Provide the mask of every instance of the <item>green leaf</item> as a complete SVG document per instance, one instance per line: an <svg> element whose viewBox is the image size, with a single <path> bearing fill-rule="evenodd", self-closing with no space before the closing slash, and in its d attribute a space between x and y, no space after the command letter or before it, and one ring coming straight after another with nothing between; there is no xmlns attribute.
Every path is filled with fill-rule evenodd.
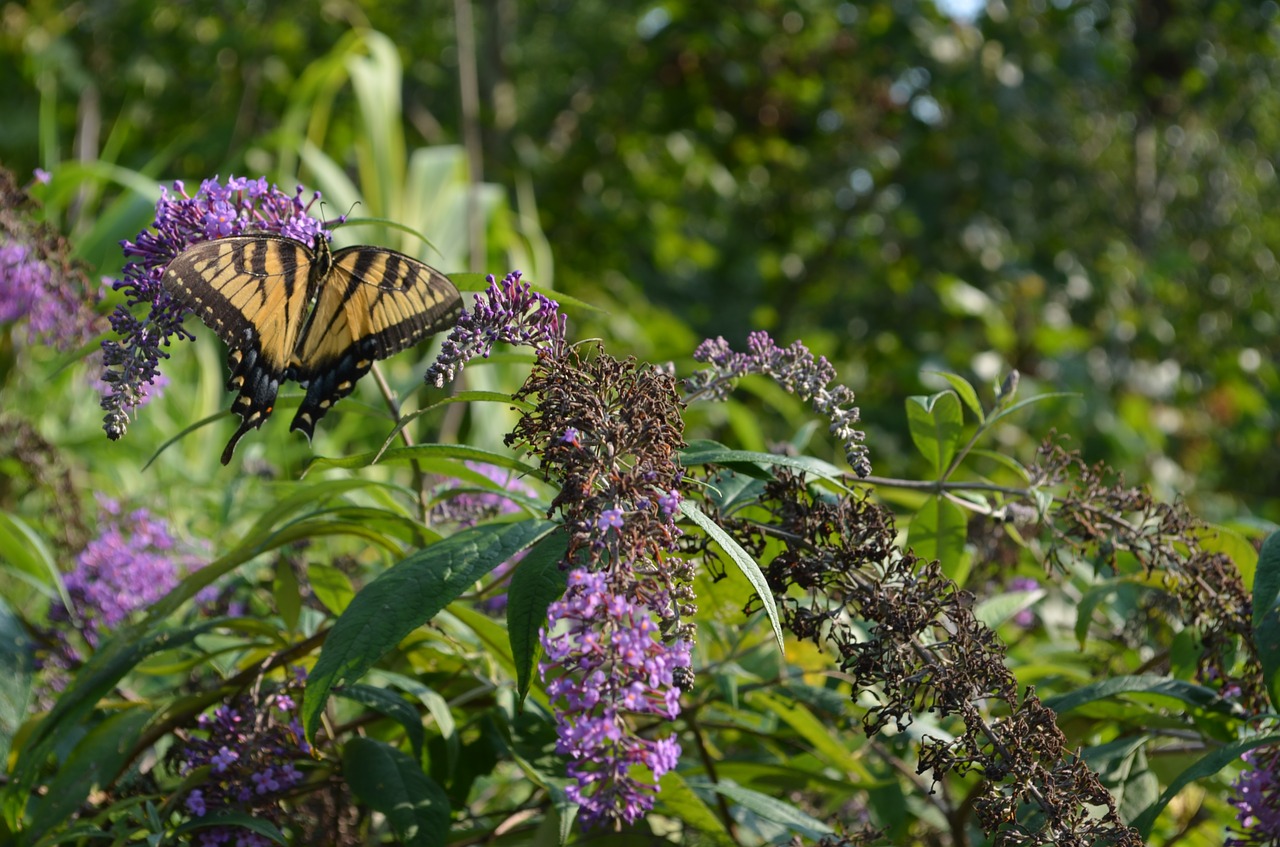
<svg viewBox="0 0 1280 847"><path fill-rule="evenodd" d="M705 531L731 558L751 584L759 597L769 619L780 651L785 652L784 638L775 602L764 575L755 561L733 538L702 512L694 502L689 500L681 500L680 509L683 514Z"/></svg>
<svg viewBox="0 0 1280 847"><path fill-rule="evenodd" d="M32 812L34 832L43 833L69 819L94 789L108 788L131 758L133 747L144 727L153 715L142 708L133 708L115 714L102 721L80 740L68 758L60 766L46 793L38 800Z"/></svg>
<svg viewBox="0 0 1280 847"><path fill-rule="evenodd" d="M1044 588L1020 591L1010 591L990 597L977 605L973 611L974 617L991 629L995 629L1013 618L1019 613L1029 608L1046 595Z"/></svg>
<svg viewBox="0 0 1280 847"><path fill-rule="evenodd" d="M307 578L312 591L320 602L335 615L341 615L355 596L355 591L349 578L340 570L330 565L313 561L307 568Z"/></svg>
<svg viewBox="0 0 1280 847"><path fill-rule="evenodd" d="M427 776L417 762L401 751L382 742L362 737L354 737L347 741L343 751L343 772L347 783L361 801L371 809L384 815L398 842L409 847L444 847L450 827L450 810L448 798L443 789Z"/></svg>
<svg viewBox="0 0 1280 847"><path fill-rule="evenodd" d="M543 520L529 520L513 523L489 524L467 529L413 554L383 573L357 594L330 632L308 680L301 717L309 739L313 739L322 711L332 686L357 679L399 642L472 586L474 582L521 550L550 533L557 525Z"/></svg>
<svg viewBox="0 0 1280 847"><path fill-rule="evenodd" d="M1083 687L1075 691L1044 700L1044 705L1061 715L1092 701L1110 699L1126 693L1132 693L1172 698L1188 706L1202 709L1230 711L1230 707L1212 689L1184 681L1151 674L1112 677Z"/></svg>
<svg viewBox="0 0 1280 847"><path fill-rule="evenodd" d="M509 584L506 617L509 640L517 674L517 693L521 702L527 696L532 678L532 670L541 652L538 630L545 623L548 606L563 594L566 586L566 575L560 566L567 552L568 534L560 528L532 547L516 567Z"/></svg>
<svg viewBox="0 0 1280 847"><path fill-rule="evenodd" d="M1280 595L1280 531L1272 533L1263 543L1258 557L1253 586L1253 624L1255 629L1260 626L1265 616L1277 606L1277 599Z"/></svg>
<svg viewBox="0 0 1280 847"><path fill-rule="evenodd" d="M1259 555L1248 538L1238 531L1221 525L1213 524L1194 530L1195 536L1202 550L1212 553L1222 553L1230 557L1240 574L1246 586L1252 588L1255 578Z"/></svg>
<svg viewBox="0 0 1280 847"><path fill-rule="evenodd" d="M69 605L69 598L65 593L54 557L45 541L29 524L17 517L0 511L0 559L18 571L31 577L32 584L39 586L48 594L50 586L60 591L65 605Z"/></svg>
<svg viewBox="0 0 1280 847"><path fill-rule="evenodd" d="M33 643L21 621L13 612L8 603L0 596L0 762L7 759L14 736L26 716L31 697L34 664L33 659Z"/></svg>
<svg viewBox="0 0 1280 847"><path fill-rule="evenodd" d="M798 830L804 836L815 839L834 833L829 825L799 810L795 805L779 800L774 797L745 788L730 780L723 780L707 786L711 789L764 819Z"/></svg>
<svg viewBox="0 0 1280 847"><path fill-rule="evenodd" d="M421 762L425 739L425 735L421 717L416 709L400 695L386 689L359 683L355 683L343 687L334 694L339 697L364 705L397 722L403 727L412 746L417 759Z"/></svg>
<svg viewBox="0 0 1280 847"><path fill-rule="evenodd" d="M1234 743L1217 749L1195 762L1170 783L1157 802L1149 807L1130 824L1138 830L1144 840L1150 835L1156 820L1165 807L1188 785L1195 781L1215 775L1225 767L1237 761L1245 753L1255 748L1280 743L1280 735L1271 735Z"/></svg>
<svg viewBox="0 0 1280 847"><path fill-rule="evenodd" d="M801 702L788 701L758 689L747 696L746 700L761 711L775 715L806 741L825 762L842 773L848 773L859 768L853 761L852 753L842 742L843 736L831 732L830 725L821 720Z"/></svg>
<svg viewBox="0 0 1280 847"><path fill-rule="evenodd" d="M302 604L299 585L293 565L288 556L281 556L277 559L273 587L273 594L277 609L287 630L291 632L296 630Z"/></svg>
<svg viewBox="0 0 1280 847"><path fill-rule="evenodd" d="M1152 772L1144 748L1151 738L1145 734L1134 737L1123 738L1111 743L1082 750L1082 758L1099 776L1110 789L1122 821L1132 821L1160 798L1159 778Z"/></svg>
<svg viewBox="0 0 1280 847"><path fill-rule="evenodd" d="M679 454L682 466L689 467L705 464L723 465L758 478L768 478L769 474L763 469L772 466L788 467L835 483L842 488L847 475L834 465L814 458L801 456L786 456L762 452L731 449L712 441L699 440L692 442Z"/></svg>
<svg viewBox="0 0 1280 847"><path fill-rule="evenodd" d="M1000 410L986 421L988 428L998 421L1029 405L1053 399L1077 397L1081 395L1074 392L1050 392L1025 399Z"/></svg>
<svg viewBox="0 0 1280 847"><path fill-rule="evenodd" d="M919 452L932 463L935 475L940 478L948 468L958 446L963 426L963 419L959 400L953 391L945 391L931 396L912 396L907 398L906 408L910 434Z"/></svg>
<svg viewBox="0 0 1280 847"><path fill-rule="evenodd" d="M1280 709L1280 663L1280 604L1276 601L1280 592L1280 531L1272 533L1263 543L1255 573L1253 593L1254 634L1258 655L1273 708Z"/></svg>
<svg viewBox="0 0 1280 847"><path fill-rule="evenodd" d="M927 371L925 372L940 376L947 380L963 402L974 414L980 422L984 419L985 414L976 392L971 383L958 374L941 371Z"/></svg>
<svg viewBox="0 0 1280 847"><path fill-rule="evenodd" d="M273 823L238 811L222 811L188 821L175 829L174 834L180 836L205 828L218 827L239 827L267 838L279 844L286 844L285 836Z"/></svg>
<svg viewBox="0 0 1280 847"><path fill-rule="evenodd" d="M120 628L79 670L52 709L24 740L18 754L11 781L3 790L5 818L12 823L20 817L30 797L35 780L64 731L74 726L131 670L143 659L157 652L180 648L200 635L223 625L224 619L213 619L185 629L149 631L141 625Z"/></svg>
<svg viewBox="0 0 1280 847"><path fill-rule="evenodd" d="M407 463L417 460L445 458L468 459L506 468L541 479L539 468L524 463L508 454L460 445L440 444L421 444L415 446L390 449L380 453L376 451L340 457L313 457L306 467L303 476L317 469L328 468L354 469L368 467L376 462L380 464Z"/></svg>
<svg viewBox="0 0 1280 847"><path fill-rule="evenodd" d="M926 560L939 559L947 576L963 586L965 573L961 573L964 563L965 543L967 536L967 515L964 509L942 496L929 498L912 518L909 526L907 543L917 555Z"/></svg>
<svg viewBox="0 0 1280 847"><path fill-rule="evenodd" d="M666 772L659 782L658 799L660 810L673 819L710 837L713 843L731 847L737 843L720 818L712 809L693 789L676 770Z"/></svg>

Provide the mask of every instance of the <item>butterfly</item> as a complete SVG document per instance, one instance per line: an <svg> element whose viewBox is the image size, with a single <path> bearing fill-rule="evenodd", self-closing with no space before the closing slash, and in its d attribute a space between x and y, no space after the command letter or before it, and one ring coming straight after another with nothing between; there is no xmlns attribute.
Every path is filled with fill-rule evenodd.
<svg viewBox="0 0 1280 847"><path fill-rule="evenodd" d="M221 455L221 464L228 464L238 441L250 430L260 427L272 413L280 383L289 379L306 385L306 395L289 428L302 431L310 441L317 423L337 401L348 395L373 363L409 347L425 337L453 325L462 307L459 291L442 273L407 255L385 248L358 245L331 252L326 236L318 234L313 248L288 237L261 234L220 238L189 247L170 262L161 281L176 303L197 314L230 348L228 390L239 392L231 408L243 420Z"/></svg>

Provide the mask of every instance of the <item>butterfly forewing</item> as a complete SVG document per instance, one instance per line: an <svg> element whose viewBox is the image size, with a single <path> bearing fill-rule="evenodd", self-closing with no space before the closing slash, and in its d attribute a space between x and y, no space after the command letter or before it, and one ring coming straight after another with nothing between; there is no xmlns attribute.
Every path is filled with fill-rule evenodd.
<svg viewBox="0 0 1280 847"><path fill-rule="evenodd" d="M196 245L177 256L164 272L164 285L173 297L193 311L233 349L257 348L264 363L283 374L296 343L307 305L307 285L313 254L305 245L290 239L262 236L233 236Z"/></svg>

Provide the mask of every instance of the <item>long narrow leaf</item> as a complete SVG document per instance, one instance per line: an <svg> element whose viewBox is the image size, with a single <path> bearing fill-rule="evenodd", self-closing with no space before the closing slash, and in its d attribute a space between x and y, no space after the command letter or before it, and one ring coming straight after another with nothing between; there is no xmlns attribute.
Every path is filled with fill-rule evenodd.
<svg viewBox="0 0 1280 847"><path fill-rule="evenodd" d="M488 524L468 529L416 553L384 572L357 594L333 628L308 679L302 714L308 738L313 738L322 711L333 686L360 678L372 665L418 627L427 622L486 573L552 531L556 525L545 520L529 520L516 523Z"/></svg>

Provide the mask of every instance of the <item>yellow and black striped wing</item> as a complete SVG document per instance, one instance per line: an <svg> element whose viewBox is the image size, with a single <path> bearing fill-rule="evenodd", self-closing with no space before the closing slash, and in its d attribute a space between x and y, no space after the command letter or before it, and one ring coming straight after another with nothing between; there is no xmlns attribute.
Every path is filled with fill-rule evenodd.
<svg viewBox="0 0 1280 847"><path fill-rule="evenodd" d="M232 236L194 245L177 256L164 272L163 284L172 297L195 313L228 345L231 376L226 387L239 393L231 409L243 419L222 455L222 463L227 465L238 440L251 429L259 427L272 413L280 383L286 378L308 310L310 278L315 256L305 244L279 236Z"/></svg>
<svg viewBox="0 0 1280 847"><path fill-rule="evenodd" d="M405 254L382 248L364 246L347 248L333 253L331 270L318 286L314 311L296 347L289 372L290 377L307 384L307 394L290 428L311 437L316 423L334 403L351 392L359 378L368 372L374 360L386 358L453 324L461 309L461 298L455 286L442 273Z"/></svg>

